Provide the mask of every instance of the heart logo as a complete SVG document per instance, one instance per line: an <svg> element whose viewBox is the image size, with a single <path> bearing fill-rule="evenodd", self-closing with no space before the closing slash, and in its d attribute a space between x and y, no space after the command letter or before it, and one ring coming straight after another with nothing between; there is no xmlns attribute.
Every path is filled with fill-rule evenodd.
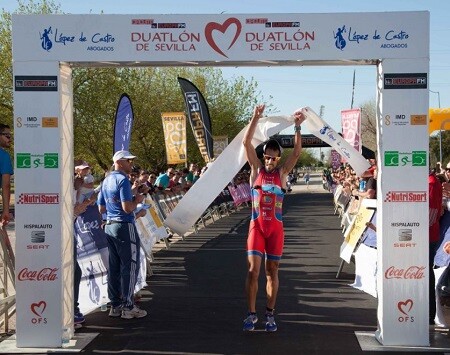
<svg viewBox="0 0 450 355"><path fill-rule="evenodd" d="M410 312L413 306L413 302L411 299L407 299L407 300L403 302L403 301L398 302L398 305L397 305L400 312L406 315Z"/></svg>
<svg viewBox="0 0 450 355"><path fill-rule="evenodd" d="M45 301L41 301L38 303L32 303L30 307L31 311L37 316L40 317L42 317L42 313L45 311L46 307L46 303Z"/></svg>
<svg viewBox="0 0 450 355"><path fill-rule="evenodd" d="M233 39L227 49L228 51L232 47L238 38L241 32L242 26L240 22L237 18L229 18L222 24L215 22L210 22L206 24L205 31L205 37L209 45L218 53L227 58L228 57L219 47L216 43L213 38L213 31L218 31L225 35L231 25L236 25L236 31Z"/></svg>

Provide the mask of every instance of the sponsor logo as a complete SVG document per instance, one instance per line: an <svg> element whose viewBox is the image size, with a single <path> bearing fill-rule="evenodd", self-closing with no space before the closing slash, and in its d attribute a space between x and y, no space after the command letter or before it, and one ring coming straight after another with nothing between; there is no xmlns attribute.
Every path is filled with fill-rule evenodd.
<svg viewBox="0 0 450 355"><path fill-rule="evenodd" d="M386 151L384 154L384 166L388 167L393 166L397 167L400 166L404 166L408 165L413 166L427 166L427 151L398 152L400 151Z"/></svg>
<svg viewBox="0 0 450 355"><path fill-rule="evenodd" d="M336 149L340 154L346 156L344 157L350 158L351 156L352 155L348 152L347 148L343 147L341 142L342 138L329 126L325 125L319 130L319 134L326 135L331 141L336 142Z"/></svg>
<svg viewBox="0 0 450 355"><path fill-rule="evenodd" d="M272 202L272 198L270 196L264 195L262 198L262 202L265 203L270 203Z"/></svg>
<svg viewBox="0 0 450 355"><path fill-rule="evenodd" d="M27 247L28 250L46 250L50 247L49 246L48 244L43 244L45 241L45 235L46 237L45 231L32 231L31 234L31 243L33 244L28 244Z"/></svg>
<svg viewBox="0 0 450 355"><path fill-rule="evenodd" d="M362 32L356 28L344 24L333 32L333 36L335 47L342 51L348 45L359 45L368 42L379 42L380 48L391 49L402 49L407 48L407 41L409 37L408 33L402 30L389 30L385 32L380 32L377 28L369 32L366 31Z"/></svg>
<svg viewBox="0 0 450 355"><path fill-rule="evenodd" d="M407 119L407 116L403 114L396 114L392 116L390 115L386 115L384 121L385 125L388 126L392 124L395 126L407 126L409 123Z"/></svg>
<svg viewBox="0 0 450 355"><path fill-rule="evenodd" d="M131 22L132 25L150 25L154 23L154 19L132 19Z"/></svg>
<svg viewBox="0 0 450 355"><path fill-rule="evenodd" d="M395 248L412 248L416 247L417 243L413 242L411 242L413 236L413 232L411 228L407 228L403 229L398 229L397 233L398 235L398 242L395 242L394 245Z"/></svg>
<svg viewBox="0 0 450 355"><path fill-rule="evenodd" d="M15 91L57 91L58 87L57 76L15 76L14 80L15 86Z"/></svg>
<svg viewBox="0 0 450 355"><path fill-rule="evenodd" d="M410 323L414 322L414 316L411 315L412 313L414 303L412 299L408 299L404 301L399 301L397 304L397 308L400 313L401 313L398 318L399 323L406 323L410 322Z"/></svg>
<svg viewBox="0 0 450 355"><path fill-rule="evenodd" d="M58 280L57 274L58 268L44 268L40 270L30 270L27 268L22 268L24 269L20 270L17 277L18 281L54 281Z"/></svg>
<svg viewBox="0 0 450 355"><path fill-rule="evenodd" d="M418 222L392 222L391 225L391 227L419 227L420 225L420 223Z"/></svg>
<svg viewBox="0 0 450 355"><path fill-rule="evenodd" d="M50 26L39 33L42 49L48 52L56 45L60 45L67 46L71 44L78 43L95 44L86 46L86 50L99 51L114 51L114 47L109 45L115 42L115 37L108 33L104 34L100 33L86 34L84 32L76 33L65 33L57 28L54 29ZM109 44L106 47L105 44Z"/></svg>
<svg viewBox="0 0 450 355"><path fill-rule="evenodd" d="M37 128L41 127L46 128L51 128L58 127L58 118L56 117L42 117L42 119L40 119L35 116L28 116L24 118L20 117L16 117L16 127L19 128Z"/></svg>
<svg viewBox="0 0 450 355"><path fill-rule="evenodd" d="M386 195L384 202L427 202L427 192L423 191L389 191Z"/></svg>
<svg viewBox="0 0 450 355"><path fill-rule="evenodd" d="M31 234L31 242L34 243L44 243L45 241L45 231L32 231Z"/></svg>
<svg viewBox="0 0 450 355"><path fill-rule="evenodd" d="M412 229L399 229L398 231L399 241L408 241L412 240Z"/></svg>
<svg viewBox="0 0 450 355"><path fill-rule="evenodd" d="M287 27L300 27L300 22L266 22L265 25L265 27L270 28L270 27L274 28Z"/></svg>
<svg viewBox="0 0 450 355"><path fill-rule="evenodd" d="M51 229L53 228L52 224L26 224L22 227L24 227L24 229Z"/></svg>
<svg viewBox="0 0 450 355"><path fill-rule="evenodd" d="M224 53L225 49L221 49L215 41L213 34L217 31L228 37L232 38L226 50L229 50L236 42L240 34L242 29L242 25L240 21L236 18L229 18L222 24L215 22L210 22L206 24L205 29L205 37L207 42L214 51L223 56L227 58L229 57Z"/></svg>
<svg viewBox="0 0 450 355"><path fill-rule="evenodd" d="M186 23L152 23L151 26L151 28L155 29L157 28L170 29L182 29L186 28Z"/></svg>
<svg viewBox="0 0 450 355"><path fill-rule="evenodd" d="M30 154L32 153L16 153L16 166L18 169L23 168L39 168L41 167L45 169L49 169L58 168L58 153Z"/></svg>
<svg viewBox="0 0 450 355"><path fill-rule="evenodd" d="M58 127L58 117L42 117L42 127L45 128L54 128Z"/></svg>
<svg viewBox="0 0 450 355"><path fill-rule="evenodd" d="M426 125L427 123L427 115L410 115L410 119L411 125Z"/></svg>
<svg viewBox="0 0 450 355"><path fill-rule="evenodd" d="M426 266L411 266L405 269L399 268L394 267L396 266L392 266L385 270L385 279L398 279L419 280L425 278L425 276L424 272L426 268Z"/></svg>
<svg viewBox="0 0 450 355"><path fill-rule="evenodd" d="M384 89L427 89L427 73L400 73L396 74L392 73L393 74L384 74Z"/></svg>
<svg viewBox="0 0 450 355"><path fill-rule="evenodd" d="M264 24L268 22L268 18L247 18L245 22L247 23L245 24Z"/></svg>
<svg viewBox="0 0 450 355"><path fill-rule="evenodd" d="M47 320L44 316L45 311L47 305L45 301L41 300L41 301L34 303L30 304L30 309L32 313L31 323L36 325L39 324L46 324Z"/></svg>
<svg viewBox="0 0 450 355"><path fill-rule="evenodd" d="M19 198L17 202L19 204L59 204L59 194L57 193L19 193Z"/></svg>

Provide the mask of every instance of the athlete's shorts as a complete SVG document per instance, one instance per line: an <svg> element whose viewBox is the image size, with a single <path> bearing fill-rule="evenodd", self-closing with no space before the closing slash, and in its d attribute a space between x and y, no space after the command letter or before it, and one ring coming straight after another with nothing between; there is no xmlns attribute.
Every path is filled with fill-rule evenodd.
<svg viewBox="0 0 450 355"><path fill-rule="evenodd" d="M263 233L258 225L251 223L250 226L249 233L247 241L247 256L256 255L262 257L266 254L267 261L268 260L280 261L283 252L284 242L284 233L282 224L280 223L279 227L272 228L268 233Z"/></svg>

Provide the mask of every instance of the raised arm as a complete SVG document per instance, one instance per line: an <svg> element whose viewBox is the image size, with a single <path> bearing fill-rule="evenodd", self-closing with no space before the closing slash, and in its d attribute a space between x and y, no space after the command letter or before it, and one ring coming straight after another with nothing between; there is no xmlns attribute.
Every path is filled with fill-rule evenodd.
<svg viewBox="0 0 450 355"><path fill-rule="evenodd" d="M256 129L258 122L262 115L265 108L264 103L259 105L255 106L252 117L249 124L246 132L244 136L243 143L247 159L250 165L251 169L251 175L250 179L251 185L256 175L258 169L262 167L262 163L258 158L255 149L252 144L252 139Z"/></svg>
<svg viewBox="0 0 450 355"><path fill-rule="evenodd" d="M294 122L294 148L291 154L287 157L285 162L281 170L282 178L285 178L294 167L298 160L300 156L302 148L301 128L301 124L306 118L301 111L302 110L297 110L294 114L295 121Z"/></svg>

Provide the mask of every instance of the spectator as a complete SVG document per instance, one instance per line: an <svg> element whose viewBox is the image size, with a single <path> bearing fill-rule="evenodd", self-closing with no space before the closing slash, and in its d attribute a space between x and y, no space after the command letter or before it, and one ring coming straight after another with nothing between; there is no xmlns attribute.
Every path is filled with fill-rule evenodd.
<svg viewBox="0 0 450 355"><path fill-rule="evenodd" d="M308 190L309 188L310 175L309 171L307 171L304 176L305 183L307 187Z"/></svg>
<svg viewBox="0 0 450 355"><path fill-rule="evenodd" d="M188 187L192 186L194 182L194 177L195 173L197 170L198 169L197 164L193 163L191 163L189 169L189 171L186 177L186 182Z"/></svg>
<svg viewBox="0 0 450 355"><path fill-rule="evenodd" d="M140 184L146 184L146 186L150 175L149 171L142 169L139 174L138 181L139 179Z"/></svg>
<svg viewBox="0 0 450 355"><path fill-rule="evenodd" d="M138 276L140 261L140 240L136 229L134 212L139 204L145 200L142 194L132 195L131 184L127 176L132 170L134 156L128 151L121 150L116 152L113 157L115 168L103 181L98 201L100 214L106 212L107 220L105 227L109 253L108 286L108 294L111 304L110 317L121 317L126 319L146 317L147 312L137 307L134 302L134 291Z"/></svg>
<svg viewBox="0 0 450 355"><path fill-rule="evenodd" d="M168 168L166 172L166 173L159 175L156 180L155 185L159 190L165 190L169 188L169 184L171 179L175 174L174 169L172 168Z"/></svg>
<svg viewBox="0 0 450 355"><path fill-rule="evenodd" d="M10 148L12 140L12 134L9 126L4 124L0 124L0 174L1 178L2 200L2 211L0 223L5 226L9 223L10 219L10 209L11 187L11 177L14 173L13 167L11 162L11 158L5 148Z"/></svg>
<svg viewBox="0 0 450 355"><path fill-rule="evenodd" d="M441 184L434 171L430 171L428 179L429 189L429 269L429 322L432 326L435 324L434 320L436 315L435 288L435 278L433 269L434 265L434 258L439 241L440 229L439 224L439 220L442 214L442 199L443 193Z"/></svg>
<svg viewBox="0 0 450 355"><path fill-rule="evenodd" d="M155 181L156 183L156 175L154 172L150 172L152 173L149 173L149 178L148 176L147 182L146 184L149 189L148 193L152 195L153 194L156 192Z"/></svg>
<svg viewBox="0 0 450 355"><path fill-rule="evenodd" d="M193 183L194 183L201 177L202 169L198 169L194 172Z"/></svg>
<svg viewBox="0 0 450 355"><path fill-rule="evenodd" d="M78 164L75 165L74 187L75 191L79 192L78 191L83 184L84 180L84 178L90 171L90 165L85 161L78 161Z"/></svg>
<svg viewBox="0 0 450 355"><path fill-rule="evenodd" d="M178 182L179 182L181 190L186 191L188 190L190 186L188 185L187 178L189 174L189 169L187 168L183 168L180 173L180 177Z"/></svg>
<svg viewBox="0 0 450 355"><path fill-rule="evenodd" d="M356 188L352 190L352 194L355 196L362 197L360 198L376 199L377 193L376 195L377 185L377 168L375 165L371 167L364 173L363 172L362 178L368 178L366 184L365 191L360 191Z"/></svg>

